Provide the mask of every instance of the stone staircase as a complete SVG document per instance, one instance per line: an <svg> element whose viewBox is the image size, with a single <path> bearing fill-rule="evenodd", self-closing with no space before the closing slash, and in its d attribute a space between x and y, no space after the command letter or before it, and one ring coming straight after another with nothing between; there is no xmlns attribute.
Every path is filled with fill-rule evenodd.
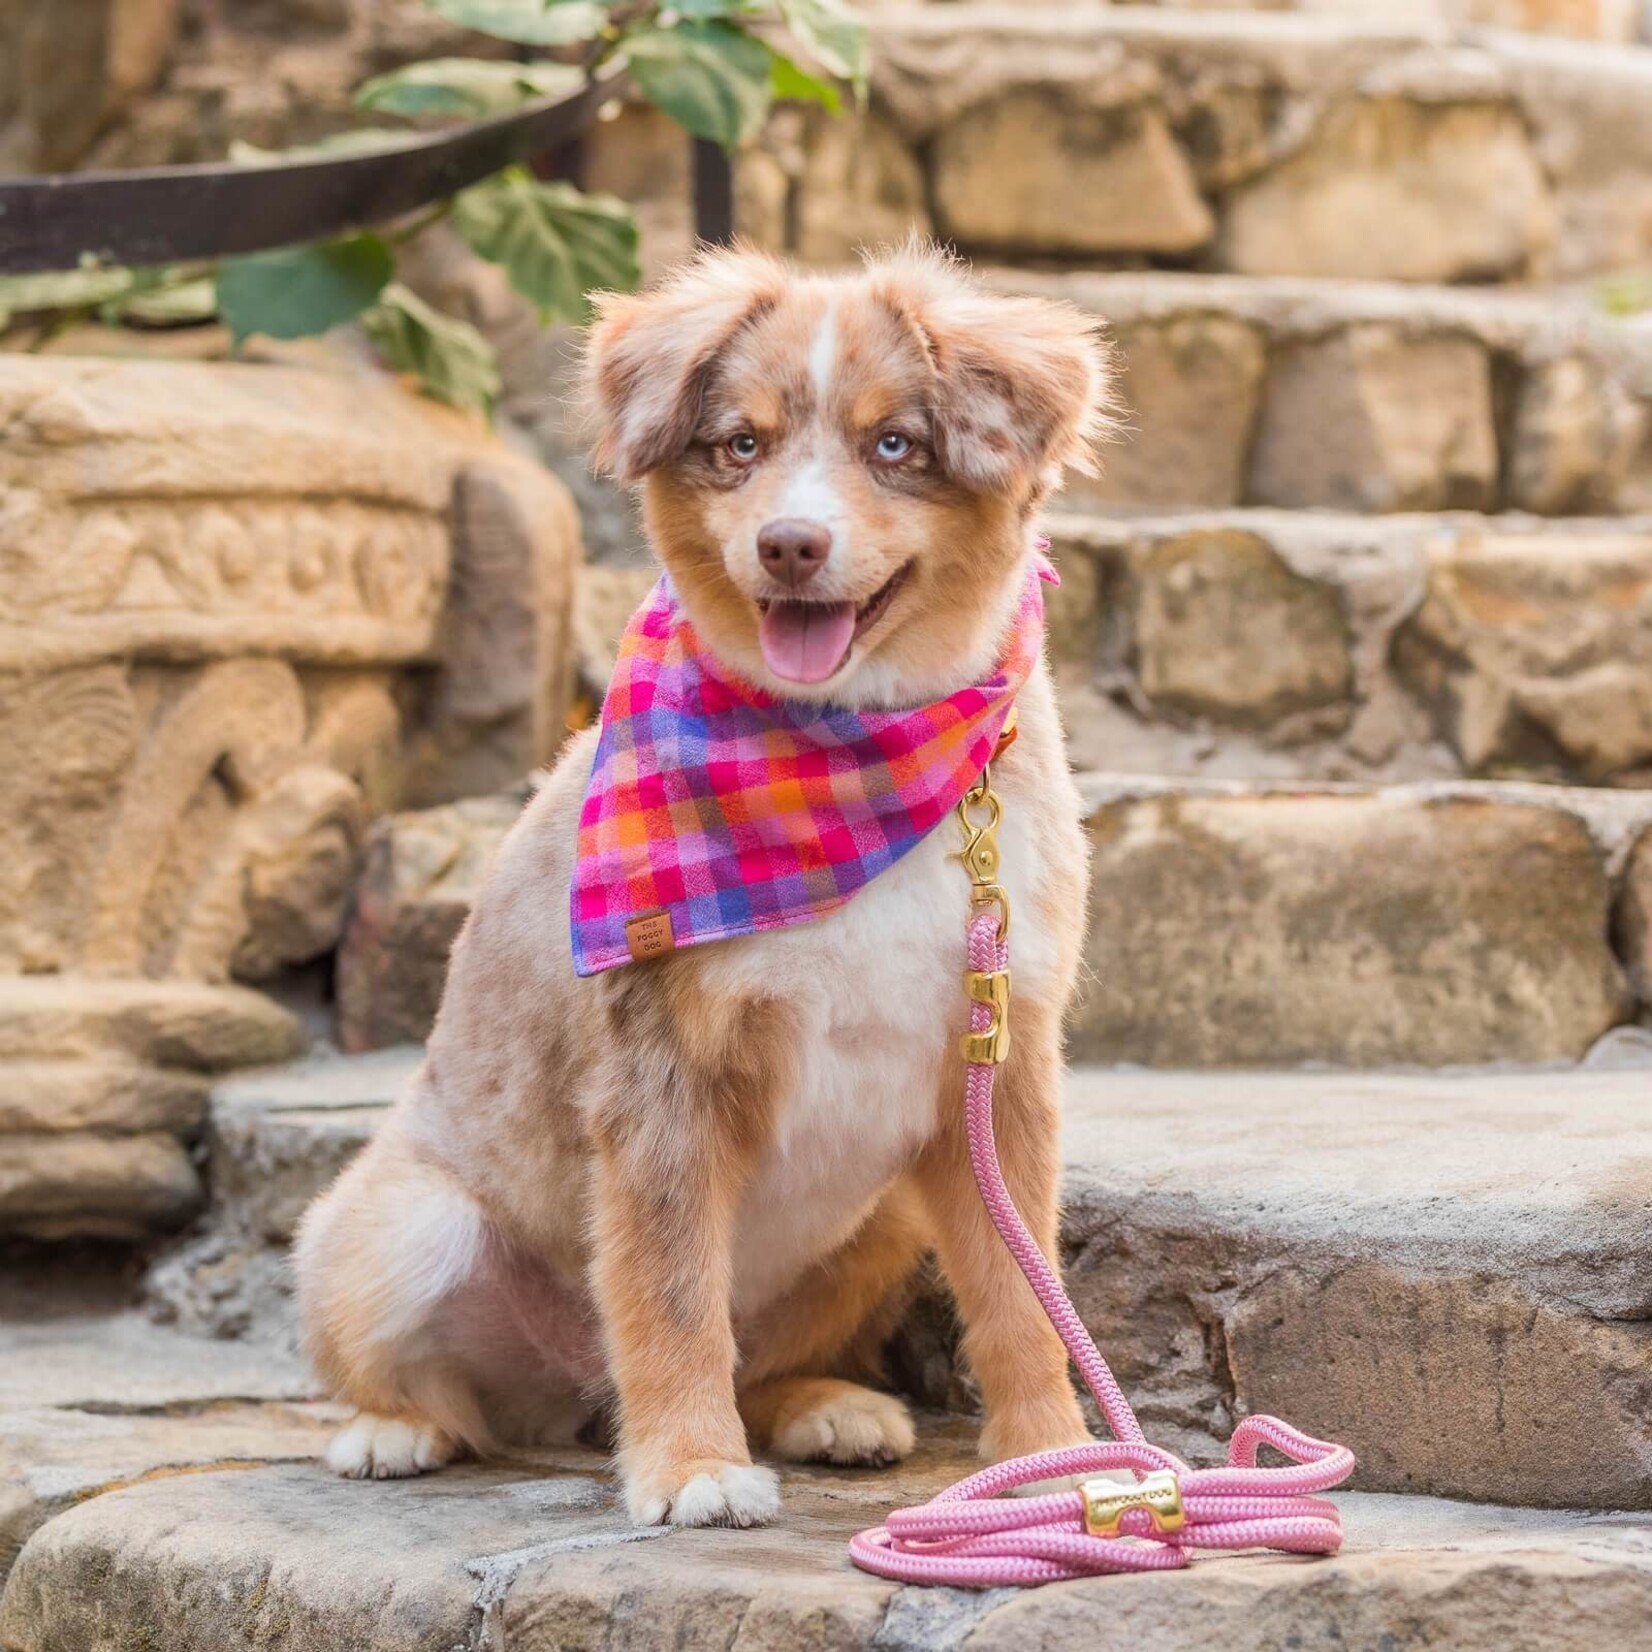
<svg viewBox="0 0 1652 1652"><path fill-rule="evenodd" d="M1652 1602L1652 1152L1641 1142L1652 1088L1652 322L1638 313L1652 238L1652 50L1483 26L1515 23L1618 42L1636 37L1638 7L1539 0L1126 5L872 5L876 75L860 129L787 110L736 168L743 231L817 264L916 226L954 240L1004 284L1066 296L1105 321L1117 343L1130 429L1050 524L1065 584L1051 599L1051 637L1095 859L1088 985L1071 1034L1064 1259L1075 1299L1157 1440L1207 1462L1242 1414L1268 1409L1352 1445L1361 1462L1338 1561L1203 1561L1191 1571L1015 1594L891 1589L845 1567L846 1536L961 1472L971 1395L940 1295L926 1295L892 1349L892 1371L931 1414L919 1458L891 1474L787 1473L787 1514L768 1534L629 1531L595 1454L543 1454L397 1486L343 1486L308 1465L338 1413L313 1395L296 1356L282 1255L302 1206L367 1138L420 1053L450 943L519 799L478 797L379 821L337 965L337 1053L214 1082L199 1147L211 1204L196 1230L147 1269L138 1306L118 1283L93 1302L0 1299L0 1569L20 1551L0 1608L4 1652L119 1647L510 1648L961 1649L1379 1647L1548 1652L1643 1640ZM575 476L556 350L472 272L473 314L506 342L507 410L575 484L599 562L583 575L573 626L588 703L645 574L624 506ZM684 156L650 118L628 111L592 135L592 175L641 191L656 264L676 250Z"/></svg>

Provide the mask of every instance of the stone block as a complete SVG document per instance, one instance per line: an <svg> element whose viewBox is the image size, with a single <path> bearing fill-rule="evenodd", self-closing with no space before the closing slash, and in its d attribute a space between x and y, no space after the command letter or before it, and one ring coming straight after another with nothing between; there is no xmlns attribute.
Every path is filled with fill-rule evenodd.
<svg viewBox="0 0 1652 1652"><path fill-rule="evenodd" d="M35 974L0 980L0 1060L32 1061L38 1058L119 1056L161 1067L206 1071L283 1061L299 1053L304 1040L294 1016L262 995L247 989L181 981L162 982Z"/></svg>
<svg viewBox="0 0 1652 1652"><path fill-rule="evenodd" d="M1359 1489L1579 1508L1649 1506L1644 1409L1652 1398L1642 1246L1648 1240L1647 1169L1641 1139L1646 1069L1433 1074L1072 1072L1064 1111L1066 1276L1073 1298L1147 1422L1148 1434L1195 1461L1211 1461L1241 1414L1270 1413L1354 1450Z"/></svg>
<svg viewBox="0 0 1652 1652"><path fill-rule="evenodd" d="M1644 1004L1652 1005L1652 830L1641 837L1630 856L1615 918L1616 939L1632 980Z"/></svg>
<svg viewBox="0 0 1652 1652"><path fill-rule="evenodd" d="M1250 494L1256 503L1294 508L1335 508L1374 511L1459 509L1490 510L1495 501L1499 467L1486 348L1473 339L1448 335L1413 336L1395 327L1373 323L1351 326L1324 339L1299 343L1276 356L1261 410L1251 464Z"/></svg>
<svg viewBox="0 0 1652 1652"><path fill-rule="evenodd" d="M283 1245L292 1239L300 1214L368 1140L388 1107L412 1078L424 1056L420 1047L407 1045L349 1058L317 1057L290 1066L224 1079L213 1092L211 1139L214 1221L264 1243Z"/></svg>
<svg viewBox="0 0 1652 1652"><path fill-rule="evenodd" d="M359 1052L426 1038L439 1003L452 944L485 877L499 843L521 812L520 797L470 799L438 809L392 817L380 823L371 839L353 913L337 960L339 1040L346 1051Z"/></svg>
<svg viewBox="0 0 1652 1652"><path fill-rule="evenodd" d="M208 1083L199 1073L162 1068L108 1056L94 1059L51 1059L0 1061L0 1138L11 1133L91 1130L135 1134L159 1129L180 1135L194 1134L205 1119Z"/></svg>
<svg viewBox="0 0 1652 1652"><path fill-rule="evenodd" d="M1503 101L1435 102L1398 94L1354 98L1334 105L1299 150L1276 167L1237 189L1225 204L1217 254L1221 267L1243 273L1451 282L1518 277L1543 258L1553 236L1553 205L1518 106Z"/></svg>
<svg viewBox="0 0 1652 1652"><path fill-rule="evenodd" d="M1249 451L1263 384L1267 352L1259 329L1227 316L1191 314L1132 322L1115 330L1120 370L1117 389L1124 408L1124 430L1103 452L1099 477L1071 477L1063 498L1076 506L1182 507L1239 505L1244 500Z"/></svg>
<svg viewBox="0 0 1652 1652"><path fill-rule="evenodd" d="M1462 533L1439 539L1431 549L1426 597L1395 639L1395 663L1400 674L1432 709L1437 727L1470 771L1509 767L1575 773L1590 781L1625 780L1652 770L1652 541L1647 534L1605 529L1570 536Z"/></svg>
<svg viewBox="0 0 1652 1652"><path fill-rule="evenodd" d="M75 1238L136 1239L182 1226L201 1209L204 1198L198 1174L178 1137L166 1131L112 1136L97 1131L67 1130L48 1133L12 1133L0 1138L0 1233L47 1240Z"/></svg>
<svg viewBox="0 0 1652 1652"><path fill-rule="evenodd" d="M1013 248L1024 254L1192 253L1210 241L1215 222L1160 107L1151 101L1109 103L1099 107L1061 88L1007 87L996 97L958 115L934 137L931 159L937 232L967 248Z"/></svg>
<svg viewBox="0 0 1652 1652"><path fill-rule="evenodd" d="M1399 789L1369 793L1145 794L1103 798L1088 820L1093 857L1088 989L1074 1017L1071 1046L1081 1058L1164 1066L1209 1067L1323 1062L1346 1067L1577 1060L1605 1030L1630 1016L1631 1000L1607 939L1611 891L1603 856L1582 820L1564 809L1482 795L1436 796Z"/></svg>
<svg viewBox="0 0 1652 1652"><path fill-rule="evenodd" d="M1263 728L1290 714L1336 708L1344 721L1353 681L1349 634L1333 589L1295 574L1262 537L1218 528L1166 539L1146 547L1131 559L1128 604L1139 688L1157 708Z"/></svg>
<svg viewBox="0 0 1652 1652"><path fill-rule="evenodd" d="M1648 408L1598 362L1572 355L1534 368L1524 376L1518 396L1507 464L1508 503L1511 507L1546 515L1592 515L1617 510L1643 457L1648 431Z"/></svg>

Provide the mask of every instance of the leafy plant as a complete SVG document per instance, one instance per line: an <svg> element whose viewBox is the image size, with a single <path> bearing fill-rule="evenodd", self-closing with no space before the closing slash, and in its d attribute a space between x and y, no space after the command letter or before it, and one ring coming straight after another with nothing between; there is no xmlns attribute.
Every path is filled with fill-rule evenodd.
<svg viewBox="0 0 1652 1652"><path fill-rule="evenodd" d="M583 320L590 290L632 288L639 280L637 227L626 204L512 166L461 191L404 226L205 264L148 271L87 267L57 275L0 278L0 329L16 314L44 314L49 331L85 316L155 325L219 315L238 344L254 334L290 340L356 321L393 369L413 376L427 393L456 405L486 409L498 393L499 373L490 345L471 325L438 311L396 280L397 252L414 235L444 217L479 256L498 265L545 322ZM573 93L593 75L624 68L636 90L691 134L732 149L755 135L776 100L807 101L838 111L843 83L863 99L867 72L865 31L844 0L676 0L668 5L637 0L425 0L448 21L511 44L518 59L450 58L414 63L366 81L355 94L358 108L379 117L488 119ZM377 126L339 134L302 153L365 152L415 140L417 130ZM242 144L232 158L252 167L292 158ZM775 45L783 37L806 63Z"/></svg>

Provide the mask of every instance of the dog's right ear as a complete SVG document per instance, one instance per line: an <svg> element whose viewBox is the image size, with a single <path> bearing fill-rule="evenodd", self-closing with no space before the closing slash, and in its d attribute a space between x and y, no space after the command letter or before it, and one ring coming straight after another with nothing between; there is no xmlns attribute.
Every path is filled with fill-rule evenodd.
<svg viewBox="0 0 1652 1652"><path fill-rule="evenodd" d="M739 249L703 253L650 291L637 295L595 294L595 315L584 349L585 400L593 434L593 466L630 484L683 453L694 435L705 377L715 358L743 325L777 303L787 277L782 264L760 253Z"/></svg>

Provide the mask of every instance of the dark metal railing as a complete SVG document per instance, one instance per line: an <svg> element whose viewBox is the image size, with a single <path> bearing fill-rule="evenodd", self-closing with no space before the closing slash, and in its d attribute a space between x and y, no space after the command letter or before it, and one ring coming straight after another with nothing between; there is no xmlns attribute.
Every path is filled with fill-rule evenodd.
<svg viewBox="0 0 1652 1652"><path fill-rule="evenodd" d="M388 149L334 156L313 156L250 166L225 163L0 179L0 275L72 270L89 258L104 264L141 267L233 256L314 241L402 217L512 164L552 154L578 141L603 103L621 92L622 76L609 73L562 100L420 138ZM695 141L694 163L696 229L703 240L725 242L732 237L732 184L727 156L715 145Z"/></svg>

